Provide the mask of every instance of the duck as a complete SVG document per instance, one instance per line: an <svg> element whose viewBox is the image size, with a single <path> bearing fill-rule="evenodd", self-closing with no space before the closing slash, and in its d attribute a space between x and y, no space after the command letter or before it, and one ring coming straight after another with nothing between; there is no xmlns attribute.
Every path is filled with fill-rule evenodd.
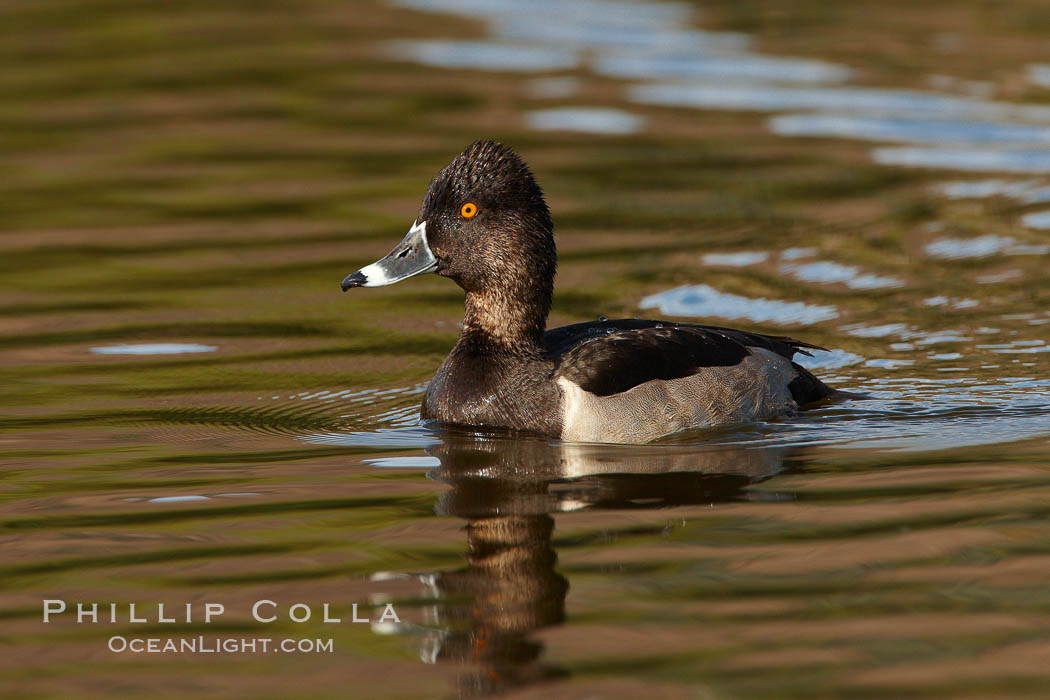
<svg viewBox="0 0 1050 700"><path fill-rule="evenodd" d="M460 336L424 391L420 417L425 424L470 430L517 433L572 442L643 444L682 431L785 417L835 397L837 393L792 359L797 354L824 348L788 337L766 335L716 326L633 318L596 320L547 329L557 265L553 221L542 191L526 162L514 150L494 140L474 141L434 176L423 197L419 213L402 241L389 254L342 279L341 290L387 286L427 272L451 279L466 293Z"/></svg>

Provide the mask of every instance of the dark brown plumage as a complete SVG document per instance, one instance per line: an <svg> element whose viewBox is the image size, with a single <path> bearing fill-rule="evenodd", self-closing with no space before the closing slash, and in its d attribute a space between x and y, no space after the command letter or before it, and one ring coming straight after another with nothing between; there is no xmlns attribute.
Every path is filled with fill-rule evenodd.
<svg viewBox="0 0 1050 700"><path fill-rule="evenodd" d="M556 437L564 435L568 399L558 382L569 382L593 398L616 397L647 383L688 378L707 368L739 368L757 353L778 369L769 376L792 376L790 383L756 394L757 400L786 394L800 407L835 393L790 358L815 346L786 337L768 336L720 327L636 319L602 320L544 331L551 305L557 258L551 217L540 188L525 162L511 149L492 141L477 141L457 156L432 179L409 237L387 257L344 279L344 288L387 284L429 270L454 280L466 293L462 335L427 388L421 416L439 422L534 433ZM413 264L419 268L406 275L402 269ZM409 255L421 257L418 263L403 259ZM380 281L370 284L367 271Z"/></svg>

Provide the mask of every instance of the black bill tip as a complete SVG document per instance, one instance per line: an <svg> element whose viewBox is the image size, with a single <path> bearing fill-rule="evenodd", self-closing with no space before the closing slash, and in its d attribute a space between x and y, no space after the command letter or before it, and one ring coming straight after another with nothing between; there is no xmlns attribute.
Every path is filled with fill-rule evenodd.
<svg viewBox="0 0 1050 700"><path fill-rule="evenodd" d="M344 278L341 284L342 291L345 292L349 289L355 287L361 287L366 285L367 281L367 276L360 271L357 271Z"/></svg>

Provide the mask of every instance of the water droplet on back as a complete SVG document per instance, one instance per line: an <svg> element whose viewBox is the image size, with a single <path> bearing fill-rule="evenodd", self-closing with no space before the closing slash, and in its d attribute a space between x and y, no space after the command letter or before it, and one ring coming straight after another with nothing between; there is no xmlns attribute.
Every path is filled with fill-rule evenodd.
<svg viewBox="0 0 1050 700"><path fill-rule="evenodd" d="M598 317L598 321L601 322L605 322L609 320L607 316L602 315Z"/></svg>

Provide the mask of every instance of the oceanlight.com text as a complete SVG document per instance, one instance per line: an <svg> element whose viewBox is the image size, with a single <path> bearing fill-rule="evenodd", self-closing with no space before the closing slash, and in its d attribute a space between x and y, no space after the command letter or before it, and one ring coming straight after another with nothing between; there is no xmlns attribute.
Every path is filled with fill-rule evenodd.
<svg viewBox="0 0 1050 700"><path fill-rule="evenodd" d="M334 641L331 637L327 639L271 638L207 638L202 636L194 637L126 637L118 635L108 638L107 647L112 653L155 654L270 653L334 653Z"/></svg>

